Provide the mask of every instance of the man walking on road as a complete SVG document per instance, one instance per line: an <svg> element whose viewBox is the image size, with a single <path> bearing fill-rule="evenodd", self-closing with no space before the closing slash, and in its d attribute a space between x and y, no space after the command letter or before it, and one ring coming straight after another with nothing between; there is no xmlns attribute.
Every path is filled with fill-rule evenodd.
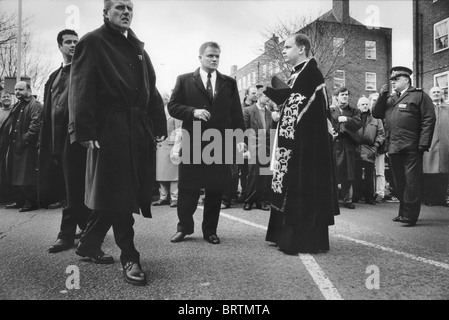
<svg viewBox="0 0 449 320"><path fill-rule="evenodd" d="M141 267L139 254L134 245L133 213L141 213L145 217L151 217L151 197L154 184L155 158L155 143L164 140L167 130L163 102L155 86L156 80L155 74L150 58L144 49L144 45L130 28L133 17L133 3L129 0L104 0L104 25L83 37L77 45L73 60L69 97L69 130L72 142L78 142L87 148L86 189L86 205L94 212L89 216L87 226L75 253L99 264L109 264L114 263L112 256L106 254L100 249L108 231L112 226L116 243L122 249L120 258L126 282L137 285L145 285L146 277Z"/></svg>

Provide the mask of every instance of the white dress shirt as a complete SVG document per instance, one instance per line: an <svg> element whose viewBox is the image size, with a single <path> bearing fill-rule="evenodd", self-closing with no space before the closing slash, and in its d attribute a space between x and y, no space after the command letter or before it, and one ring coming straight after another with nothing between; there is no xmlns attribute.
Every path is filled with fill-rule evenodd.
<svg viewBox="0 0 449 320"><path fill-rule="evenodd" d="M200 73L201 79L203 83L205 89L207 89L207 87L208 73L201 68L200 69ZM215 91L217 75L216 71L213 71L211 74L211 80L212 88L214 96L216 95L216 91Z"/></svg>

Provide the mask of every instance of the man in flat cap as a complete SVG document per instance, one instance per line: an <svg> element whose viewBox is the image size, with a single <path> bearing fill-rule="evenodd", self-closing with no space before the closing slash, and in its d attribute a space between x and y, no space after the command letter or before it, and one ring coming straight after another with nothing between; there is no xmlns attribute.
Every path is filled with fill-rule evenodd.
<svg viewBox="0 0 449 320"><path fill-rule="evenodd" d="M398 197L400 201L399 214L392 221L405 223L409 226L414 226L418 220L421 204L420 194L423 169L423 153L430 149L436 118L432 100L423 90L411 86L411 70L405 67L398 66L391 69L390 79L393 91L390 95L387 83L382 86L378 100L373 108L372 113L375 118L385 119L386 139L386 148L390 163Z"/></svg>

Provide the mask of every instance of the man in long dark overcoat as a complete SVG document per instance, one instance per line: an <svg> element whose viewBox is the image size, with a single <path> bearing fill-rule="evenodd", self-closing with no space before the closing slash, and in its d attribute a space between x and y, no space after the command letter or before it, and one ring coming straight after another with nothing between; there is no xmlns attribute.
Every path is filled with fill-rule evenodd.
<svg viewBox="0 0 449 320"><path fill-rule="evenodd" d="M133 213L141 213L146 217L151 217L151 197L154 184L155 152L155 143L164 139L167 131L162 99L156 88L156 77L150 58L144 49L144 45L130 28L133 16L133 3L128 0L105 0L104 17L104 25L84 36L77 45L73 59L69 97L69 130L72 142L79 142L88 148L86 175L86 205L93 211L88 220L88 225L81 239L76 252L80 256L87 257L95 263L105 264L114 263L113 258L102 251L101 246L107 232L112 225L116 242L121 250L121 261L126 282L138 285L146 284L146 278L140 266L140 256L134 245Z"/></svg>
<svg viewBox="0 0 449 320"><path fill-rule="evenodd" d="M225 129L239 129L244 130L244 121L235 79L226 76L217 71L221 51L219 45L214 42L207 42L200 46L199 59L202 66L194 72L179 76L168 105L169 113L174 117L183 121L182 154L182 161L179 167L179 184L178 205L177 209L179 221L176 234L172 237L171 242L181 242L185 236L194 233L194 224L193 215L196 210L201 188L205 187L205 198L202 228L204 239L213 244L217 244L221 241L216 234L223 191L227 187L229 164L224 163L225 150L215 150L217 156L221 152L220 160L207 163L203 157L203 152L209 143L203 140L203 133L210 128L216 131L222 138L222 148L225 149Z"/></svg>
<svg viewBox="0 0 449 320"><path fill-rule="evenodd" d="M337 181L341 186L341 191L344 207L350 209L354 209L355 207L352 201L353 189L353 183L355 179L355 168L356 150L358 142L356 133L362 127L360 111L348 104L349 91L346 87L341 87L334 92L337 99L337 105L330 108L331 120L333 126L338 135L333 144L334 153L336 164Z"/></svg>
<svg viewBox="0 0 449 320"><path fill-rule="evenodd" d="M6 205L6 208L12 209L18 208L20 212L32 211L38 209L37 184L37 165L38 157L37 146L40 128L42 104L33 97L30 84L20 80L15 86L15 95L19 99L0 128L0 184L13 186L16 199L14 203Z"/></svg>
<svg viewBox="0 0 449 320"><path fill-rule="evenodd" d="M274 144L274 156L272 162L273 173L271 203L271 213L266 236L266 240L277 244L278 248L282 251L289 254L295 254L299 252L312 253L329 250L329 239L328 226L334 224L334 216L339 214L335 166L332 150L332 134L329 130L329 112L324 80L315 60L309 58L311 42L305 34L294 34L285 41L283 53L286 62L291 65L294 69L289 80L286 99L277 100L268 88L265 92L276 104L282 104L280 117L277 129L277 138Z"/></svg>

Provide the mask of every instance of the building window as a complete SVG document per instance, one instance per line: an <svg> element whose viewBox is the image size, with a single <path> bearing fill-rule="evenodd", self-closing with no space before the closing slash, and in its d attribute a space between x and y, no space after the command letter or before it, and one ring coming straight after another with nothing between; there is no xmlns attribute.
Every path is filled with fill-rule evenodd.
<svg viewBox="0 0 449 320"><path fill-rule="evenodd" d="M441 21L435 24L434 25L434 52L438 52L447 49L449 46L448 42L449 30L449 18L446 19Z"/></svg>
<svg viewBox="0 0 449 320"><path fill-rule="evenodd" d="M345 71L341 70L337 70L334 72L333 83L334 87L332 88L337 89L341 87L345 87Z"/></svg>
<svg viewBox="0 0 449 320"><path fill-rule="evenodd" d="M267 78L267 66L265 63L262 68L262 76L264 79Z"/></svg>
<svg viewBox="0 0 449 320"><path fill-rule="evenodd" d="M345 55L345 51L344 44L345 40L342 38L333 37L333 55L336 56L340 56L344 57Z"/></svg>
<svg viewBox="0 0 449 320"><path fill-rule="evenodd" d="M449 100L448 91L449 75L449 71L445 71L447 72L436 74L434 76L434 86L437 86L441 88L444 94L444 100L447 101Z"/></svg>
<svg viewBox="0 0 449 320"><path fill-rule="evenodd" d="M370 91L376 91L377 86L376 77L376 73L366 72L365 75L365 90Z"/></svg>
<svg viewBox="0 0 449 320"><path fill-rule="evenodd" d="M269 63L269 75L272 76L273 74L273 63L271 60Z"/></svg>
<svg viewBox="0 0 449 320"><path fill-rule="evenodd" d="M252 84L255 84L257 80L256 73L254 70L252 73Z"/></svg>
<svg viewBox="0 0 449 320"><path fill-rule="evenodd" d="M242 79L244 79L242 81L243 89L246 89L247 86L246 77L245 75Z"/></svg>
<svg viewBox="0 0 449 320"><path fill-rule="evenodd" d="M276 60L275 63L275 74L277 74L281 72L280 64L278 60Z"/></svg>
<svg viewBox="0 0 449 320"><path fill-rule="evenodd" d="M368 59L376 59L376 41L365 41L365 58Z"/></svg>
<svg viewBox="0 0 449 320"><path fill-rule="evenodd" d="M242 79L238 79L238 91L241 91L242 89Z"/></svg>

